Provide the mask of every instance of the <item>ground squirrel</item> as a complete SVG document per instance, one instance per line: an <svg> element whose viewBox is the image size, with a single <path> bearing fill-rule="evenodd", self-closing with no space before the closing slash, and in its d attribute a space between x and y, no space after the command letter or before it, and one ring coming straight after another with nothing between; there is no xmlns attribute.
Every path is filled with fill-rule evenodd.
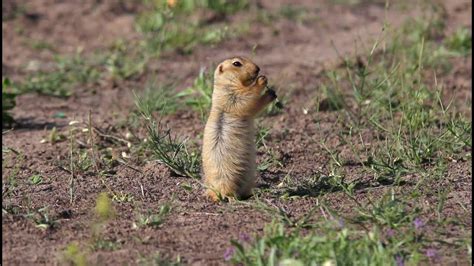
<svg viewBox="0 0 474 266"><path fill-rule="evenodd" d="M212 96L212 107L204 131L202 156L203 164L204 182L207 189L206 193L212 200L217 201L223 197L235 197L241 199L249 197L256 180L256 151L254 118L269 104L277 98L275 92L271 89L264 91L267 85L267 79L264 75L258 76L260 68L246 57L233 57L222 62L218 65L214 73L214 84Z"/></svg>

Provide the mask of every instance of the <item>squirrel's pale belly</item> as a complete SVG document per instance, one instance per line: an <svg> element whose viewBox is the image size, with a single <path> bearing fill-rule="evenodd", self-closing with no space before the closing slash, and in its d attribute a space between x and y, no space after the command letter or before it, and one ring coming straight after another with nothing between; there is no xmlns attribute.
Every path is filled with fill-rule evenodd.
<svg viewBox="0 0 474 266"><path fill-rule="evenodd" d="M223 184L229 185L229 182L233 186L237 194L246 194L250 193L249 188L252 187L255 181L256 156L255 137L255 130L254 123L252 118L238 118L222 112L214 112L209 118L204 131L203 148L203 170L206 184L220 190L220 186Z"/></svg>

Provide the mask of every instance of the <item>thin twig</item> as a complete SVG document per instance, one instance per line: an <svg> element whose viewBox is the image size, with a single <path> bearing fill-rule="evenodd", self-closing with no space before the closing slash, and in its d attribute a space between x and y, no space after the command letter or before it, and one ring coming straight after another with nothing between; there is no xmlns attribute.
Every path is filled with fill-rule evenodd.
<svg viewBox="0 0 474 266"><path fill-rule="evenodd" d="M73 152L74 139L73 136L73 131L74 130L70 129L70 175L71 173L69 185L70 191L69 190L70 196L70 204L73 204L74 202L74 183L75 175L74 171Z"/></svg>
<svg viewBox="0 0 474 266"><path fill-rule="evenodd" d="M97 157L95 148L93 135L92 128L91 114L91 110L89 110L88 119L88 124L89 140L91 147L92 159L96 174L99 174L99 167L97 161Z"/></svg>
<svg viewBox="0 0 474 266"><path fill-rule="evenodd" d="M106 134L101 131L96 127L91 128L100 136L106 138L108 138L116 140L120 142L122 142L128 144L129 142L129 141L119 137L107 134Z"/></svg>
<svg viewBox="0 0 474 266"><path fill-rule="evenodd" d="M136 168L128 164L123 160L119 158L117 158L116 161L133 170L142 174L143 172L139 169Z"/></svg>

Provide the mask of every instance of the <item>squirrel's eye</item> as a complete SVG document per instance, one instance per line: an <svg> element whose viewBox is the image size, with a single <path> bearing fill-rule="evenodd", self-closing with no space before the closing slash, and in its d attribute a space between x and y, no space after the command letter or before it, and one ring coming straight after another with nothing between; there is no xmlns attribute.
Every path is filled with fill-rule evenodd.
<svg viewBox="0 0 474 266"><path fill-rule="evenodd" d="M242 65L239 61L235 61L234 63L233 61L233 65L237 67L241 67Z"/></svg>

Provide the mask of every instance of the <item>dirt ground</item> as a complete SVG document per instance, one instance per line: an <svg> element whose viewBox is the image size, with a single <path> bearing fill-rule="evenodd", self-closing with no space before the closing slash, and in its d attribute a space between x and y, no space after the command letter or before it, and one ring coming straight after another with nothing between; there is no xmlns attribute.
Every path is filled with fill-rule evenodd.
<svg viewBox="0 0 474 266"><path fill-rule="evenodd" d="M69 174L62 166L69 156L69 143L64 141L53 144L40 142L54 126L63 134L67 134L70 120L87 121L90 110L94 125L105 131L125 116L133 105L132 89L142 88L146 80L153 77L180 80L176 90L181 90L192 84L201 67L209 67L223 59L233 55L249 55L256 43L255 55L251 57L288 99L287 108L283 113L262 119L262 123L272 126L270 139L265 143L275 150L284 165L261 171L258 181L259 187L272 187L280 183L290 169L295 177L308 176L326 168L330 159L317 140L325 138L329 146L337 147L336 115L332 112L305 113L304 109L310 106L322 80L322 71L340 64L341 59L335 51L342 55L354 54L356 46L370 45L381 31L384 17L395 27L411 16L416 16L419 11L393 9L386 15L383 1L362 1L354 5L336 5L329 1L268 1L260 1L265 8L276 9L282 4L301 4L314 19L297 22L282 19L271 25L251 25L249 33L213 46L197 46L189 56L170 51L149 65L143 74L136 78L112 85L106 82L76 88L70 98L58 98L33 94L23 95L17 98L17 106L12 113L17 123L14 130L2 135L2 145L20 151L23 157L10 153L2 155L2 180L17 171L17 186L12 196L8 199L10 204L36 209L47 206L58 223L52 229L40 230L28 218L2 213L2 265L23 265L56 264L61 251L72 241L85 242L91 237L90 226L97 195L110 187L114 191L133 196L134 202L115 203L116 215L103 234L120 245L117 250L93 252L89 257L99 265L133 264L140 258L159 252L172 259L179 255L185 264L202 265L225 265L223 254L229 246L229 239L238 239L240 232L261 233L265 224L271 221L272 217L244 204L214 204L202 197L202 190L198 181L172 175L166 166L153 161L138 166L138 172L120 163L113 167L114 174L104 179L97 178L92 171L80 176L76 183L76 197L72 205L69 198ZM2 6L2 76L21 82L34 67L48 69L55 54L73 54L80 46L86 55L109 46L119 38L129 40L138 36L134 28L134 20L141 7L137 4L125 4L121 1L71 1L40 0L36 1L3 1ZM470 161L459 161L449 164L449 175L445 180L455 185L454 192L449 195L444 212L460 218L465 227L451 230L452 235L462 235L464 230L471 232L472 222L457 202L463 202L468 211L472 210L472 174ZM471 99L472 60L461 58L454 61L455 75L438 78L450 87L449 93L464 102ZM199 115L191 109L182 109L163 119L179 136L195 138L198 145L204 125ZM138 211L158 209L161 204L173 200L172 213L160 228L134 229L132 225ZM471 1L446 1L447 33L460 26L471 28ZM293 216L304 214L315 204L316 198L299 198L289 201L281 201L263 193L265 202L283 207ZM341 191L321 196L337 210L350 213L354 204L341 196ZM386 188L382 186L372 189L361 189L356 196L361 199L384 192ZM33 39L50 43L53 48L39 51L30 46ZM467 254L451 254L444 263L467 264L466 260L456 258ZM29 176L40 174L45 178L40 185L30 186ZM361 179L360 172L354 165L353 179ZM20 6L26 6L27 11L18 15L15 11ZM436 203L434 197L425 199L427 207ZM239 14L230 18L230 23L245 15ZM66 118L54 117L59 112L63 112ZM315 118L320 122L317 128L314 122ZM183 185L190 186L191 190L183 189ZM471 106L464 106L469 114ZM116 134L124 136L119 130Z"/></svg>

